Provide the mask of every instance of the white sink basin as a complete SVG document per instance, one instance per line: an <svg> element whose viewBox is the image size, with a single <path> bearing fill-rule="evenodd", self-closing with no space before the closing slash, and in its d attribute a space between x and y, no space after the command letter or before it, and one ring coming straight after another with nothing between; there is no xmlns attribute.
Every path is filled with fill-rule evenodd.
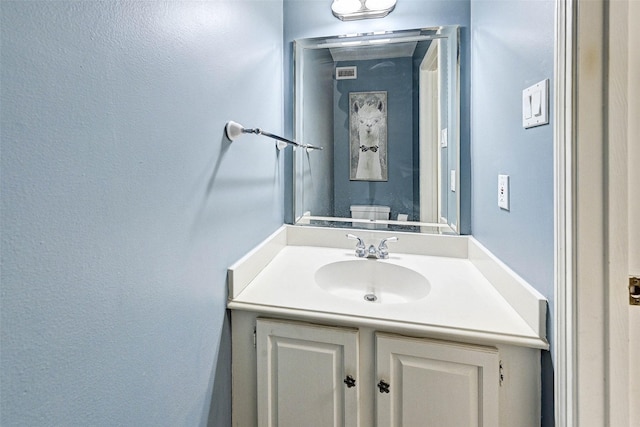
<svg viewBox="0 0 640 427"><path fill-rule="evenodd" d="M336 296L357 301L367 301L371 303L388 304L406 303L418 300L427 296L431 288L430 282L422 275L408 268L384 262L379 260L359 259L360 260L341 261L327 264L319 268L315 274L315 281L320 288Z"/></svg>

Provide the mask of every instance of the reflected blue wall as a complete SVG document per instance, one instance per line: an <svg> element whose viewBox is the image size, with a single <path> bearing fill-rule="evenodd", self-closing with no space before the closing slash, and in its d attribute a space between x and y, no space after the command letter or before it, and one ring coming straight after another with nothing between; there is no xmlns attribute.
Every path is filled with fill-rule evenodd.
<svg viewBox="0 0 640 427"><path fill-rule="evenodd" d="M334 215L340 217L351 217L350 205L381 205L391 207L390 219L395 219L398 213L413 214L413 118L412 105L413 92L412 57L378 60L346 61L335 63L339 67L356 65L358 69L357 79L340 80L335 82L333 111L334 115L334 196L335 207ZM388 180L384 182L364 181L350 181L349 131L350 127L349 116L349 93L354 92L370 92L383 91L387 93L387 150Z"/></svg>

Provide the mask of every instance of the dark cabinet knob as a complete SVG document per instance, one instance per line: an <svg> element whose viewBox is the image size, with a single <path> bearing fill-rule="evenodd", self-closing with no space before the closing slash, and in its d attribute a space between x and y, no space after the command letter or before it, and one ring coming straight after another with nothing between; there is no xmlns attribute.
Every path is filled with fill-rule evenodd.
<svg viewBox="0 0 640 427"><path fill-rule="evenodd" d="M380 381L377 385L378 388L380 393L389 393L390 391L389 389L390 385L383 380L380 380Z"/></svg>
<svg viewBox="0 0 640 427"><path fill-rule="evenodd" d="M349 388L355 387L356 383L356 381L351 375L347 375L343 382L347 385L348 389Z"/></svg>

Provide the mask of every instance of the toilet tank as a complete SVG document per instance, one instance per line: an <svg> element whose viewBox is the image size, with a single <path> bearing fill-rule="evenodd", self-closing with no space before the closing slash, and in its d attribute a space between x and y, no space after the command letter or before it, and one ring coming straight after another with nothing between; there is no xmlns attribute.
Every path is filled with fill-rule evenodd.
<svg viewBox="0 0 640 427"><path fill-rule="evenodd" d="M351 217L355 219L389 220L390 212L390 207L378 205L351 205L350 209L351 211ZM354 223L354 227L375 228L377 229L382 228L387 228L387 224L370 224L370 225L358 223Z"/></svg>

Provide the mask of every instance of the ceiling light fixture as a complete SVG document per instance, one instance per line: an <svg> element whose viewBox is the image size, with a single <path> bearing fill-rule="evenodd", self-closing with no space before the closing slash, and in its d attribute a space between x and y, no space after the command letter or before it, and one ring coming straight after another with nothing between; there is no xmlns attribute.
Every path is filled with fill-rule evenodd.
<svg viewBox="0 0 640 427"><path fill-rule="evenodd" d="M333 0L332 6L331 6L334 16L344 21L374 18L381 18L387 16L395 7L397 0Z"/></svg>

